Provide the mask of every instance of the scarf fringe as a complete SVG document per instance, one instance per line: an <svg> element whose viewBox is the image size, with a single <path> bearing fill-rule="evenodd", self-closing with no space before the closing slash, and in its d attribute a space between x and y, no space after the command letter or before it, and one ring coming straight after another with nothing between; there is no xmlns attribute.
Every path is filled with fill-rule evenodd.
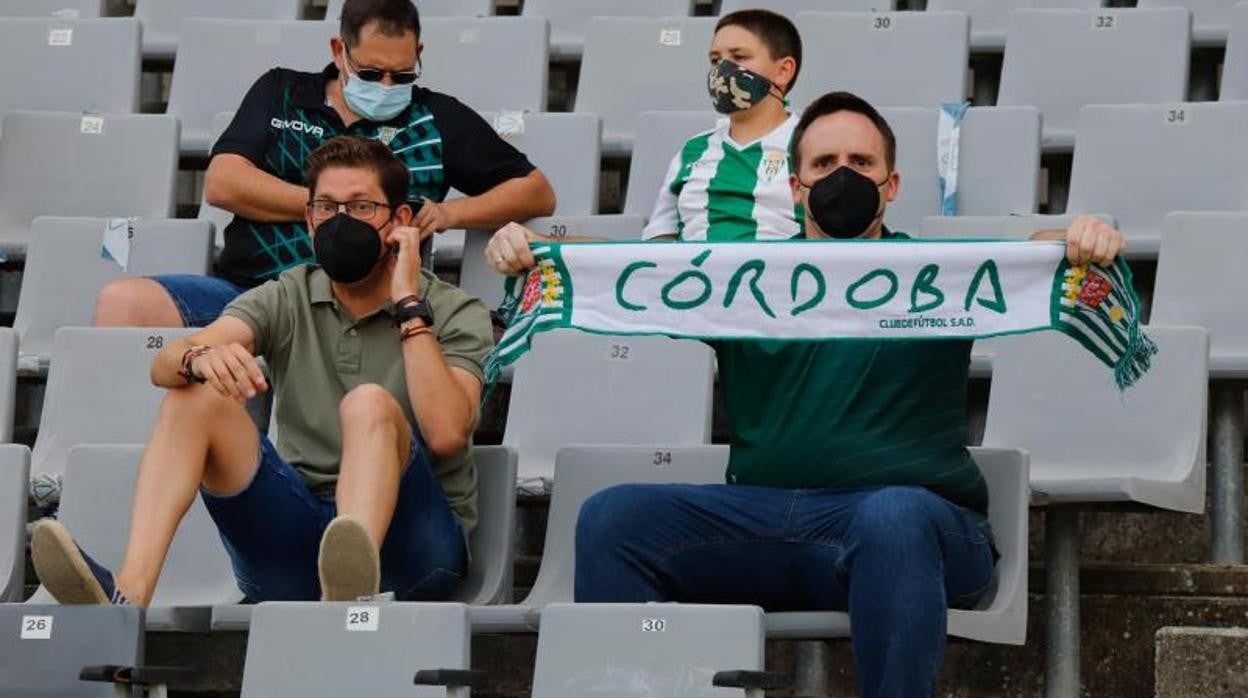
<svg viewBox="0 0 1248 698"><path fill-rule="evenodd" d="M1156 343L1143 332L1139 325L1132 325L1130 332L1127 351L1121 356L1113 367L1115 383L1121 391L1134 385L1151 368L1152 358L1159 352Z"/></svg>

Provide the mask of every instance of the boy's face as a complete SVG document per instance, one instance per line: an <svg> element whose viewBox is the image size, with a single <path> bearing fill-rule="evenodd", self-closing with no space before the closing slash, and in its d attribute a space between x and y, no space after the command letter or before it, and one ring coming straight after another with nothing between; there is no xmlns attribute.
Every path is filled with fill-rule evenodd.
<svg viewBox="0 0 1248 698"><path fill-rule="evenodd" d="M740 26L730 25L722 28L714 34L709 54L709 59L712 66L722 59L730 60L768 79L781 91L786 91L793 79L796 68L796 61L791 57L774 59L766 45L753 33Z"/></svg>

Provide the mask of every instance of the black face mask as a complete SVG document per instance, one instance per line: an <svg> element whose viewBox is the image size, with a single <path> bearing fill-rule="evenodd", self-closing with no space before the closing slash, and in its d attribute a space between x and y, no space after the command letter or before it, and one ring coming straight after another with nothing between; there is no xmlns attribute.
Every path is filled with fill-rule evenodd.
<svg viewBox="0 0 1248 698"><path fill-rule="evenodd" d="M848 239L860 237L882 216L880 189L887 181L877 184L866 176L848 167L841 166L809 187L808 205L811 216L825 234L833 238Z"/></svg>
<svg viewBox="0 0 1248 698"><path fill-rule="evenodd" d="M381 239L377 229L367 223L340 212L322 223L316 228L314 238L314 249L317 262L334 282L349 284L363 280L381 262L383 255Z"/></svg>

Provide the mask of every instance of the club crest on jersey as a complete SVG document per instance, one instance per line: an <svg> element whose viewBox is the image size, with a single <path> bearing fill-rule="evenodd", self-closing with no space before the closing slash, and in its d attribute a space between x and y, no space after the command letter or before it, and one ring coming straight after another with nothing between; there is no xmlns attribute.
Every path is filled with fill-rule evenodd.
<svg viewBox="0 0 1248 698"><path fill-rule="evenodd" d="M780 173L787 157L786 153L782 150L778 149L769 149L765 151L760 165L761 173L760 177L768 183L772 182Z"/></svg>
<svg viewBox="0 0 1248 698"><path fill-rule="evenodd" d="M389 146L398 133L398 129L396 127L388 126L382 126L378 132L378 140L384 145Z"/></svg>

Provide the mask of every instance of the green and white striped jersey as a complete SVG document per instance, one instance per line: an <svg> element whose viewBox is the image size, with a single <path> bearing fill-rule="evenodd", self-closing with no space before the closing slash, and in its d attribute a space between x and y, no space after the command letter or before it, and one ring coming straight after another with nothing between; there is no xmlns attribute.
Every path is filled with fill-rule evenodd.
<svg viewBox="0 0 1248 698"><path fill-rule="evenodd" d="M795 113L779 127L756 141L743 145L735 143L729 136L729 122L725 118L715 129L699 134L688 140L672 160L648 224L643 232L644 240L676 233L682 241L765 240L787 239L801 235L804 216L801 206L793 202L789 181L788 148L798 117Z"/></svg>

